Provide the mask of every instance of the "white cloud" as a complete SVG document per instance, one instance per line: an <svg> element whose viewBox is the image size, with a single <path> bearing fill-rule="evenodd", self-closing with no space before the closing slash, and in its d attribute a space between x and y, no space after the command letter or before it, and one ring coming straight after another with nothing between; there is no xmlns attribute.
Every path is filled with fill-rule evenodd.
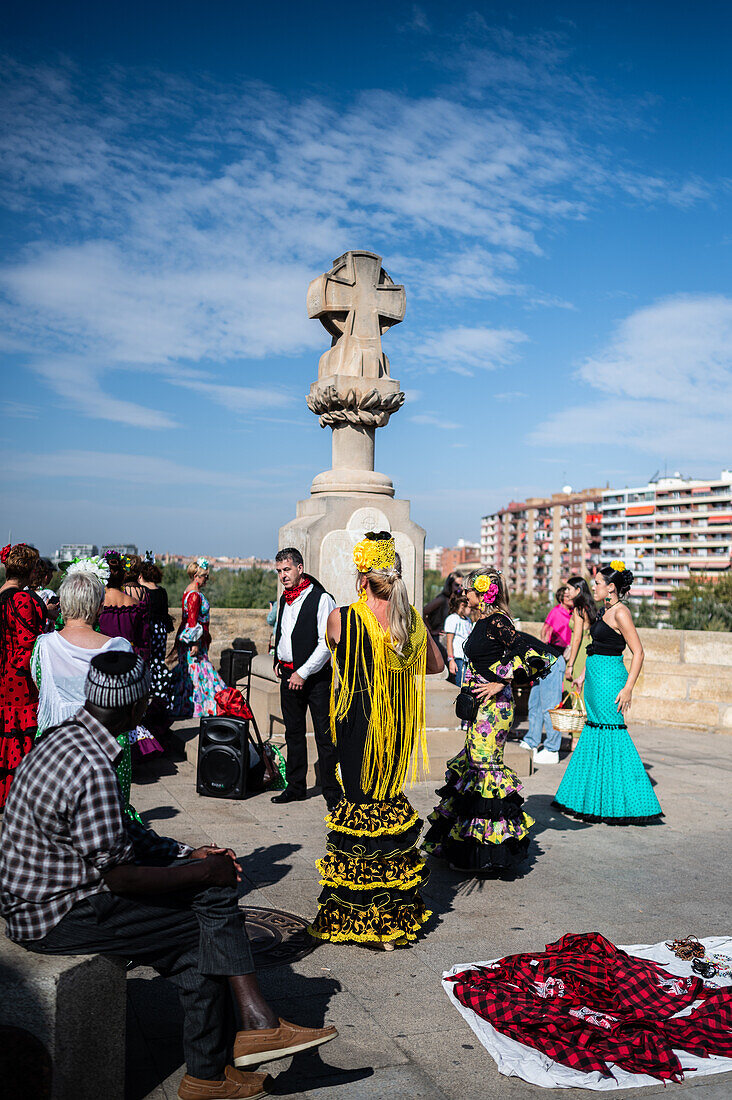
<svg viewBox="0 0 732 1100"><path fill-rule="evenodd" d="M173 425L171 416L107 395L103 375L117 367L170 377L172 363L199 369L200 395L230 405L223 381L209 377L204 362L253 372L268 355L292 356L322 347L322 331L304 312L306 283L347 247L366 247L400 259L394 278L404 278L410 297L453 303L513 293L533 304L567 305L525 286L517 275L523 258L543 253L543 239L566 222L586 218L595 203L621 194L639 202L689 203L704 197L702 182L646 176L596 144L571 113L540 117L524 95L551 79L554 92L577 100L592 94L576 76L563 85L558 76L565 49L547 36L531 40L505 35L469 58L467 85L419 98L378 89L347 96L285 98L264 85L224 85L120 70L101 76L66 65L26 68L8 61L5 116L13 121L0 139L7 206L35 232L17 258L0 270L0 320L6 345L23 351L66 401L90 416L153 428ZM509 362L522 333L468 328L434 335L422 345L427 360L460 372ZM246 383L234 405L247 407ZM416 6L411 17L421 26L424 13Z"/></svg>
<svg viewBox="0 0 732 1100"><path fill-rule="evenodd" d="M428 413L414 415L410 417L411 422L421 425L432 426L445 430L457 430L461 428L460 424L446 420L436 414Z"/></svg>
<svg viewBox="0 0 732 1100"><path fill-rule="evenodd" d="M114 397L103 391L99 379L104 367L98 363L67 357L54 359L40 359L33 362L32 368L51 388L62 399L64 407L71 407L92 418L114 421L121 424L148 429L163 429L177 427L176 421L166 413L145 407L137 403Z"/></svg>
<svg viewBox="0 0 732 1100"><path fill-rule="evenodd" d="M522 331L512 329L460 326L449 331L434 333L421 342L412 346L409 351L410 359L422 365L428 371L446 369L463 374L472 374L474 369L494 369L512 362L518 354L518 346L529 339Z"/></svg>
<svg viewBox="0 0 732 1100"><path fill-rule="evenodd" d="M673 455L675 462L702 461L729 462L732 414L732 298L719 295L677 295L640 309L621 321L606 348L584 361L577 372L580 379L605 397L564 411L550 418L533 433L530 441L537 444L619 443L640 451L652 453L659 462Z"/></svg>
<svg viewBox="0 0 732 1100"><path fill-rule="evenodd" d="M293 403L293 396L280 391L262 388L235 386L178 379L173 375L168 379L174 384L192 390L234 412L245 414L264 409L285 407Z"/></svg>
<svg viewBox="0 0 732 1100"><path fill-rule="evenodd" d="M267 489L273 483L267 475L260 478L245 478L237 471L227 472L207 470L198 466L191 466L168 459L153 456L83 450L67 450L54 453L7 453L2 458L2 467L5 473L15 478L32 477L111 481L119 481L127 485L186 486L239 489Z"/></svg>

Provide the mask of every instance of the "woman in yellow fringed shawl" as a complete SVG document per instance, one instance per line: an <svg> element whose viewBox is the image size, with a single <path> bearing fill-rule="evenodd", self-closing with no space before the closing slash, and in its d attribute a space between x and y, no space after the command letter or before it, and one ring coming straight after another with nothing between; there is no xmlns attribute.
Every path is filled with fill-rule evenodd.
<svg viewBox="0 0 732 1100"><path fill-rule="evenodd" d="M354 549L359 597L355 603L337 609L329 616L327 638L334 658L331 697L331 733L337 746L343 798L325 819L329 829L326 855L317 863L323 888L318 913L309 930L316 937L334 942L353 942L382 945L386 950L414 939L429 916L419 892L428 875L417 847L422 822L402 791L409 770L414 781L420 758L426 769L425 676L443 670L443 660L418 613L409 603L393 538L386 532L368 534Z"/></svg>

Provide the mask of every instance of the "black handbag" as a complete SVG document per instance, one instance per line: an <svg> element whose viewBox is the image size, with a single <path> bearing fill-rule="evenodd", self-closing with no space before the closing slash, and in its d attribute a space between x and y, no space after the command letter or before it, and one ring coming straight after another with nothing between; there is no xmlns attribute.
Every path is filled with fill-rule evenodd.
<svg viewBox="0 0 732 1100"><path fill-rule="evenodd" d="M477 698L470 688L463 687L455 700L455 710L457 718L462 722L473 723L477 716L480 704Z"/></svg>

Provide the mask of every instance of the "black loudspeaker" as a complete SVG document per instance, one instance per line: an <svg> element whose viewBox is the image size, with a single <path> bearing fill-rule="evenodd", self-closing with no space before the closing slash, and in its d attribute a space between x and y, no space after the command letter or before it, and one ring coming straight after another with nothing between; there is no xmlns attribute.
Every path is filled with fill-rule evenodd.
<svg viewBox="0 0 732 1100"><path fill-rule="evenodd" d="M236 644L239 639L235 639L233 648L222 649L220 660L220 674L224 682L228 686L236 687L239 681L246 679L246 686L241 689L247 704L249 700L251 677L251 667L254 651L245 649L239 649Z"/></svg>
<svg viewBox="0 0 732 1100"><path fill-rule="evenodd" d="M200 722L196 786L197 793L204 796L234 799L243 799L246 793L249 764L249 720L223 716L219 717L202 717Z"/></svg>

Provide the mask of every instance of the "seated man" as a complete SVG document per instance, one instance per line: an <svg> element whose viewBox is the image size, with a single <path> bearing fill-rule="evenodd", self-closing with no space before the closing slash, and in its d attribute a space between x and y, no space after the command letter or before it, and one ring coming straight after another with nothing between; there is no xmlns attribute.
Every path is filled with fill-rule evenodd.
<svg viewBox="0 0 732 1100"><path fill-rule="evenodd" d="M276 1017L258 987L250 946L238 906L236 884L241 870L232 851L208 846L193 850L126 819L114 766L122 752L115 736L136 726L145 711L150 683L149 671L140 657L124 651L110 651L92 658L86 683L86 704L71 719L48 731L18 769L6 806L0 843L0 912L7 921L7 936L28 950L48 954L113 953L153 967L177 986L185 1017L183 1041L187 1070L178 1093L183 1100L252 1099L266 1094L266 1075L238 1070L324 1044L337 1035L335 1028L303 1029ZM233 1036L230 992L239 1011L241 1028L233 1040L233 1066L228 1064Z"/></svg>

